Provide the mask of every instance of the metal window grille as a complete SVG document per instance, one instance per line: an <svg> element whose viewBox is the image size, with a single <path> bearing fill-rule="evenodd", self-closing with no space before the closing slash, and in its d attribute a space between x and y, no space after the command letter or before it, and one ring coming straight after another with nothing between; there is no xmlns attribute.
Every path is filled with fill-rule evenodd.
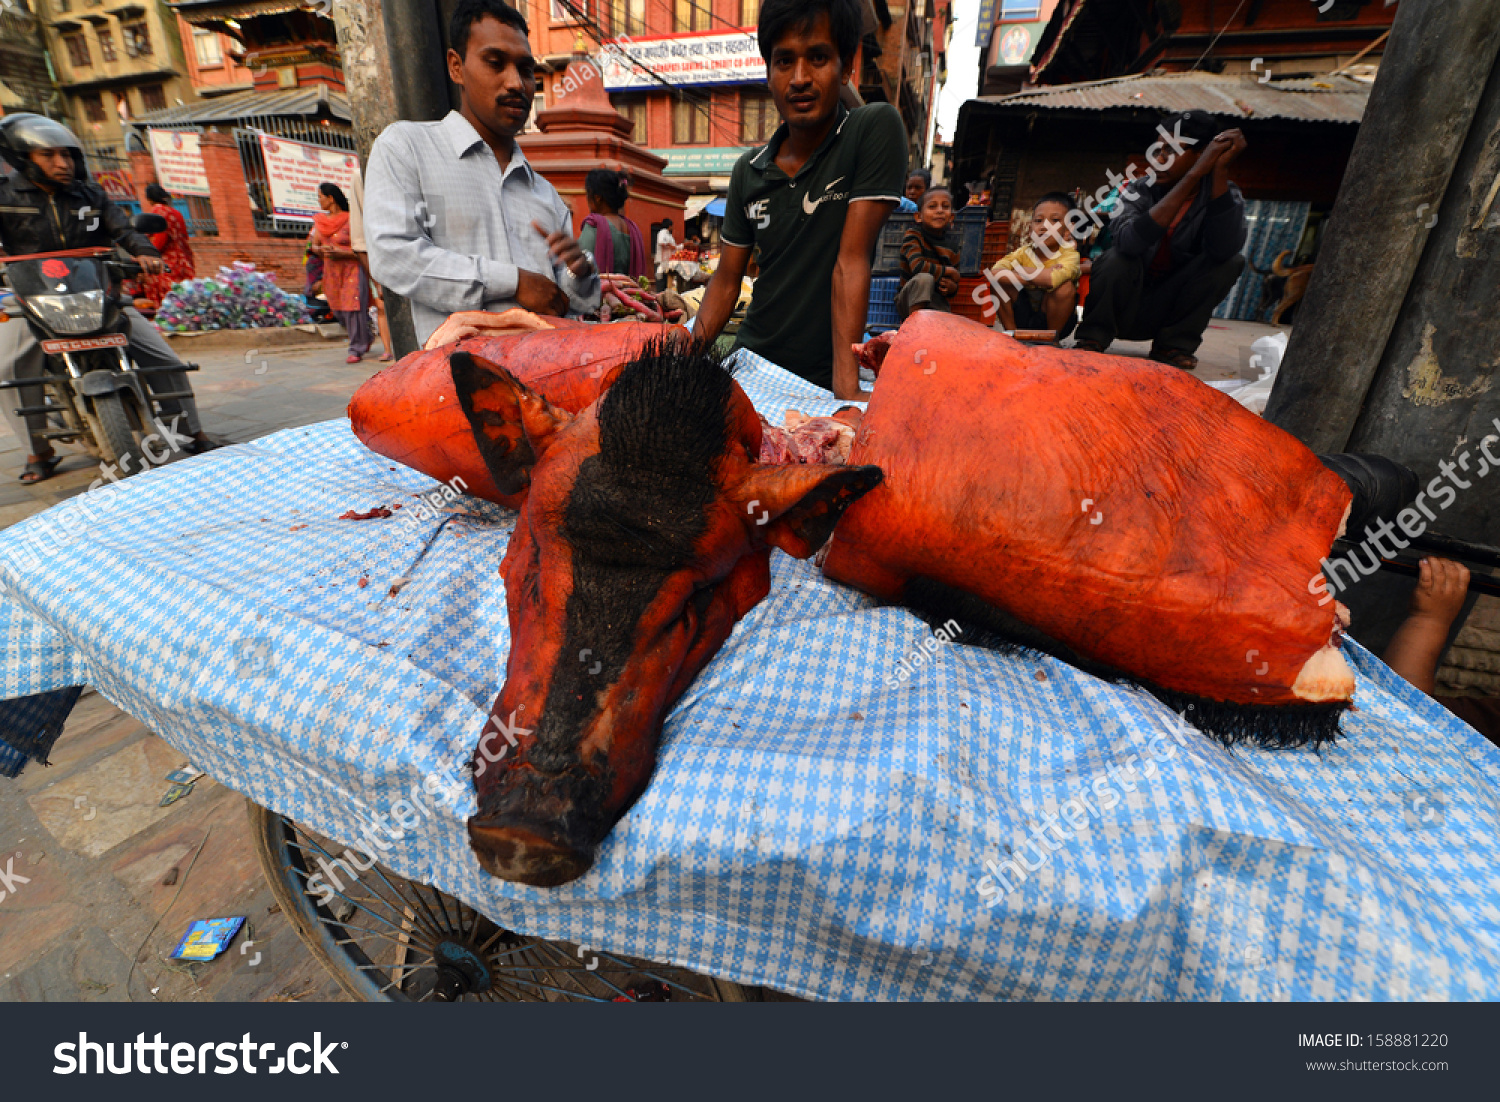
<svg viewBox="0 0 1500 1102"><path fill-rule="evenodd" d="M186 196L187 209L185 215L190 236L218 236L218 229L211 201L208 197Z"/></svg>
<svg viewBox="0 0 1500 1102"><path fill-rule="evenodd" d="M310 229L306 220L281 218L275 216L268 179L259 141L259 131L273 136L347 152L354 152L356 148L352 132L347 123L331 120L328 125L299 118L269 117L240 118L234 133L238 143L245 180L251 200L255 228L278 236L305 237Z"/></svg>

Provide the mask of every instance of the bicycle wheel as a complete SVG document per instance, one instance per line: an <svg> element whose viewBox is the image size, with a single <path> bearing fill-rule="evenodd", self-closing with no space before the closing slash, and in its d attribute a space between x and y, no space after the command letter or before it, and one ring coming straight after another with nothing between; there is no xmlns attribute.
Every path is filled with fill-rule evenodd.
<svg viewBox="0 0 1500 1102"><path fill-rule="evenodd" d="M410 881L374 862L364 869L343 859L345 847L247 800L257 857L275 898L305 944L353 998L366 1001L724 1001L761 1001L761 991L676 967L586 949L569 943L535 938L504 929L465 904L429 886ZM321 886L308 889L315 877Z"/></svg>

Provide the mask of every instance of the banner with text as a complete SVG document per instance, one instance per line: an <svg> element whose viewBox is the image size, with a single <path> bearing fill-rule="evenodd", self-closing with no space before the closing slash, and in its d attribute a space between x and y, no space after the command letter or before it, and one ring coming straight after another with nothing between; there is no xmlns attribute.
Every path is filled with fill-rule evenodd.
<svg viewBox="0 0 1500 1102"><path fill-rule="evenodd" d="M210 196L210 191L200 149L198 132L149 128L150 146L158 183L173 195Z"/></svg>
<svg viewBox="0 0 1500 1102"><path fill-rule="evenodd" d="M619 39L606 43L597 59L608 92L661 87L653 74L675 87L725 83L765 82L767 72L754 34L751 30L725 34L694 34L670 37Z"/></svg>
<svg viewBox="0 0 1500 1102"><path fill-rule="evenodd" d="M349 151L289 140L259 132L259 140L264 161L274 214L278 218L308 220L319 213L318 186L326 181L336 185L347 195L351 191L354 176L359 170L358 157Z"/></svg>

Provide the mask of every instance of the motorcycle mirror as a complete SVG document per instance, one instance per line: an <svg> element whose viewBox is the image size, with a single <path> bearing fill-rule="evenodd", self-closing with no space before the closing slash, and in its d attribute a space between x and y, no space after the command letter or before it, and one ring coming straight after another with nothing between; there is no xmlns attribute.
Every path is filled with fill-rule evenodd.
<svg viewBox="0 0 1500 1102"><path fill-rule="evenodd" d="M158 214L148 213L137 214L132 223L136 231L146 236L167 232L168 225L164 217Z"/></svg>

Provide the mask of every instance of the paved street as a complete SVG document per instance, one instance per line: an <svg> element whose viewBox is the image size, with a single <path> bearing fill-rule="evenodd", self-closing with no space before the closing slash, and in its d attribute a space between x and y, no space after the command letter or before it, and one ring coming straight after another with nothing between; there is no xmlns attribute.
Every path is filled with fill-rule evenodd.
<svg viewBox="0 0 1500 1102"><path fill-rule="evenodd" d="M46 769L32 764L17 781L0 780L0 871L13 856L12 872L30 880L0 901L0 1000L312 1000L344 998L338 987L306 951L274 904L255 861L242 797L204 777L190 796L167 808L159 807L167 773L184 764L181 755L133 719L90 690L73 713ZM190 341L178 345L184 358L199 362L204 370L191 376L208 431L240 443L285 428L341 417L354 390L380 366L372 359L346 366L343 342L266 351L247 357L250 335L241 351L194 352ZM14 481L25 461L21 447L7 434L0 441L0 528L82 492L98 474L97 464L73 454L54 478L31 487ZM260 963L237 952L245 936L215 962L189 965L165 960L193 919L246 915ZM1198 375L1210 381L1235 375L1254 338L1275 331L1270 326L1214 322L1203 347ZM1144 356L1146 346L1121 344L1111 351Z"/></svg>
<svg viewBox="0 0 1500 1102"><path fill-rule="evenodd" d="M346 996L307 951L275 906L252 849L244 798L204 777L190 795L166 809L157 806L168 787L164 775L185 763L180 753L91 690L80 700L53 752L49 768L32 765L15 781L0 780L0 870L13 855L12 873L29 879L0 901L0 1001L331 1000ZM343 341L267 351L246 361L246 351L196 352L190 340L174 345L203 370L190 376L208 432L241 443L280 429L341 417L354 390L381 366L372 358L347 366ZM52 479L30 487L14 481L24 463L24 451L7 432L0 442L0 528L84 491L99 474L96 461L72 454ZM165 960L194 919L245 915L249 928L219 960L197 965ZM237 953L247 938L256 943L248 954Z"/></svg>

